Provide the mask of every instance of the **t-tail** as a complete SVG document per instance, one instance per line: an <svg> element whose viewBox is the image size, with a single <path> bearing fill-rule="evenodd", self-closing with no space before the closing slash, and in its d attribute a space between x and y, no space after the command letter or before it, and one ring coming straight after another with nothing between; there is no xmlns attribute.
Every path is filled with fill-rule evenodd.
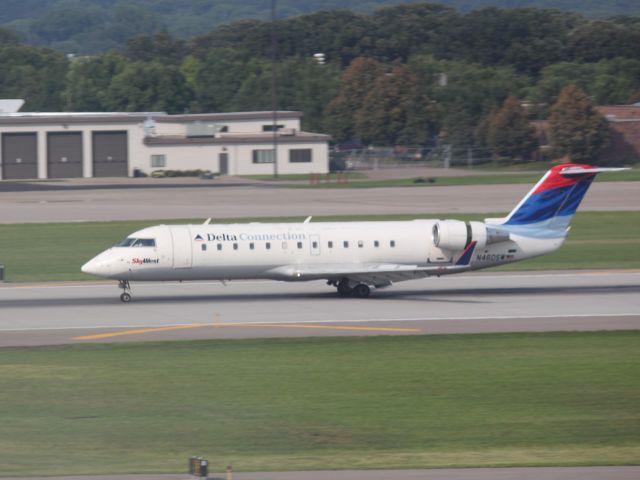
<svg viewBox="0 0 640 480"><path fill-rule="evenodd" d="M511 212L505 219L487 219L487 223L497 225L511 232L529 236L554 237L565 237L571 221L593 180L598 173L625 170L624 168L607 168L595 167L584 164L562 164L551 168Z"/></svg>

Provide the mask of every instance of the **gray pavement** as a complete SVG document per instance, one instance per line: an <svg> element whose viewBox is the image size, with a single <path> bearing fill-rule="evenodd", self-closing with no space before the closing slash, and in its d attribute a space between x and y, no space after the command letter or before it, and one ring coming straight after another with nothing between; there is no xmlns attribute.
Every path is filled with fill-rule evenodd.
<svg viewBox="0 0 640 480"><path fill-rule="evenodd" d="M623 330L640 328L640 271L587 271L581 272L475 273L405 282L374 292L369 299L339 298L334 289L321 282L288 283L267 281L247 281L231 282L225 286L217 282L151 283L133 283L133 302L122 305L115 283L86 283L23 285L10 284L0 287L0 346L17 346L88 342L93 342L331 335L394 335L523 331Z"/></svg>
<svg viewBox="0 0 640 480"><path fill-rule="evenodd" d="M435 187L352 189L304 189L283 187L265 182L258 184L236 180L223 183L218 180L125 179L115 183L102 183L89 179L85 182L67 182L53 183L54 188L44 188L42 183L34 190L11 190L0 182L0 223L26 223L67 221L147 220L176 218L231 218L238 217L376 214L432 214L463 212L494 213L510 211L533 186L525 184ZM587 194L580 209L585 211L622 210L640 210L640 182L625 182L611 183L596 181Z"/></svg>

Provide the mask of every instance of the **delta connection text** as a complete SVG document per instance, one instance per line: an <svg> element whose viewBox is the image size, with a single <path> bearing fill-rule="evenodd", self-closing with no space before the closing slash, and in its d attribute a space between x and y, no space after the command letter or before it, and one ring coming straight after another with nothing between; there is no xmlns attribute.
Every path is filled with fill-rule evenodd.
<svg viewBox="0 0 640 480"><path fill-rule="evenodd" d="M302 233L289 232L273 233L247 233L243 232L238 234L232 233L222 233L218 234L210 233L206 234L206 240L210 242L215 241L219 242L228 241L259 241L290 240L306 240L306 234ZM203 241L204 239L199 233L195 238L196 241Z"/></svg>

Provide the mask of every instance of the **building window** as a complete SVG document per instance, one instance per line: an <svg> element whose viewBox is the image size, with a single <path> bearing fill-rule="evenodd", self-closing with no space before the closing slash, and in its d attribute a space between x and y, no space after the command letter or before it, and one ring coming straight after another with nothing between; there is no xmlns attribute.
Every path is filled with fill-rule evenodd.
<svg viewBox="0 0 640 480"><path fill-rule="evenodd" d="M290 163L308 163L312 162L312 149L290 149L289 152L289 159Z"/></svg>
<svg viewBox="0 0 640 480"><path fill-rule="evenodd" d="M255 164L274 163L274 149L258 149L256 150L252 150L252 162Z"/></svg>
<svg viewBox="0 0 640 480"><path fill-rule="evenodd" d="M265 132L273 132L274 128L273 129L273 124L269 124L267 125L263 125L262 127L262 131ZM276 126L277 130L283 129L284 127L284 125L279 124L277 125Z"/></svg>
<svg viewBox="0 0 640 480"><path fill-rule="evenodd" d="M162 168L166 167L166 157L163 153L159 155L151 155L151 168Z"/></svg>

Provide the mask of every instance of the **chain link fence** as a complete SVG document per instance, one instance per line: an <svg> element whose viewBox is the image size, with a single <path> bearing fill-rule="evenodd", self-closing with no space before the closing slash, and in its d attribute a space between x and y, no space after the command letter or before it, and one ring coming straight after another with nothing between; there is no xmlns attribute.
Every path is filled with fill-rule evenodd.
<svg viewBox="0 0 640 480"><path fill-rule="evenodd" d="M407 147L403 146L389 147L372 147L348 149L335 149L330 152L330 166L332 171L349 170L363 170L408 167L473 168L474 166L494 162L490 149L477 147L460 147L449 145L441 145L434 147Z"/></svg>

